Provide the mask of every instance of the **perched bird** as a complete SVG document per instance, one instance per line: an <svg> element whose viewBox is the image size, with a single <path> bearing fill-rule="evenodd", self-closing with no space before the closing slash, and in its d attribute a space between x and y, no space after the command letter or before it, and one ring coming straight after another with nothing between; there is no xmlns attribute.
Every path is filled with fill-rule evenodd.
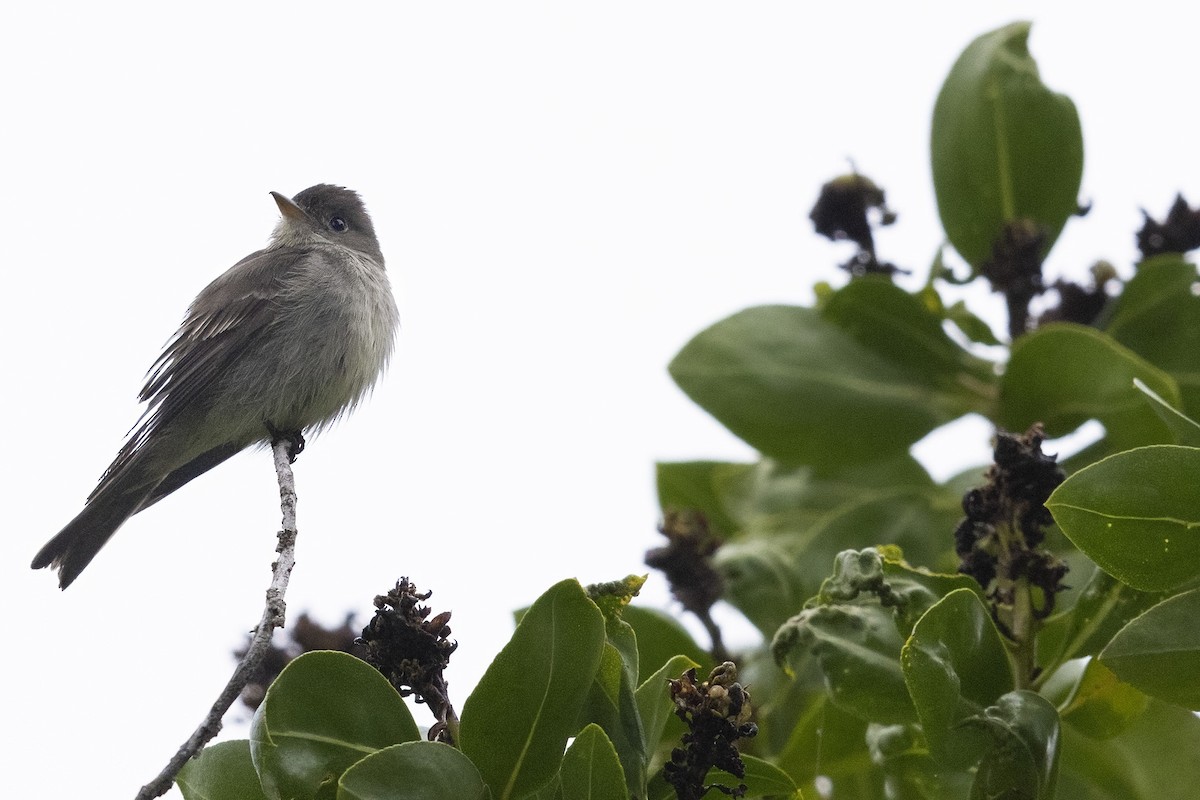
<svg viewBox="0 0 1200 800"><path fill-rule="evenodd" d="M56 567L61 589L71 584L113 534L129 518L250 445L291 436L300 444L302 431L322 429L356 406L384 371L393 350L398 314L373 225L358 194L341 187L320 183L290 198L271 192L282 216L267 247L246 257L208 285L191 304L180 328L152 367L139 397L148 407L79 514L37 553L32 568Z"/></svg>

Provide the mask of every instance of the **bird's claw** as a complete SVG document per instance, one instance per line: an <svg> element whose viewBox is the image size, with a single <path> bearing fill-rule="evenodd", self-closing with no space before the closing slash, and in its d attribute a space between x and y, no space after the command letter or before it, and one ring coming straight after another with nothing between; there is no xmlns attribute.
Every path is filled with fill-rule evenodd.
<svg viewBox="0 0 1200 800"><path fill-rule="evenodd" d="M289 463L294 463L299 455L305 449L305 440L301 431L282 431L276 428L270 421L264 423L270 436L272 446L282 441L288 442L288 453Z"/></svg>

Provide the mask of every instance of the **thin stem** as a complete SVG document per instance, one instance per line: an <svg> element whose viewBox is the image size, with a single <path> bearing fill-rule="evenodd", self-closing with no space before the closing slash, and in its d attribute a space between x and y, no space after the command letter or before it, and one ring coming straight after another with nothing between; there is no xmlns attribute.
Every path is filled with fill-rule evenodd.
<svg viewBox="0 0 1200 800"><path fill-rule="evenodd" d="M296 521L297 500L290 458L291 443L285 439L273 443L274 462L279 483L283 523L276 551L280 555L272 566L272 580L266 592L266 604L249 646L225 687L201 723L154 780L142 787L135 800L152 800L165 794L184 765L221 731L223 717L256 673L268 651L275 628L284 626L286 606L284 599L291 571L295 563Z"/></svg>
<svg viewBox="0 0 1200 800"><path fill-rule="evenodd" d="M703 612L697 614L706 631L710 635L711 645L710 654L716 664L720 664L730 660L730 656L723 643L722 635L719 627L707 609Z"/></svg>
<svg viewBox="0 0 1200 800"><path fill-rule="evenodd" d="M1034 616L1029 584L1027 578L1021 578L1015 583L1012 613L1011 628L1017 672L1015 683L1015 689L1028 689L1032 684L1036 662L1036 633L1037 621Z"/></svg>

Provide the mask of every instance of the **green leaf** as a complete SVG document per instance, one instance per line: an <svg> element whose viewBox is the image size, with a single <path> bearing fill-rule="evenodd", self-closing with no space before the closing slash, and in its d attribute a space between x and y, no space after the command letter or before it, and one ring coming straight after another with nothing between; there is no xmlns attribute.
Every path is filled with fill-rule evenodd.
<svg viewBox="0 0 1200 800"><path fill-rule="evenodd" d="M1170 445L1143 447L1114 455L1074 473L1052 493L1046 504L1061 529L1075 544L1105 570L1135 588L1150 591L1174 589L1200 576L1200 494L1197 490L1197 479L1200 475L1200 449Z"/></svg>
<svg viewBox="0 0 1200 800"><path fill-rule="evenodd" d="M715 555L714 564L725 581L725 598L752 622L764 637L769 637L792 615L798 611L812 592L815 582L806 581L800 571L804 566L795 559L791 543L780 539L753 538L726 543Z"/></svg>
<svg viewBox="0 0 1200 800"><path fill-rule="evenodd" d="M943 328L943 318L918 297L908 293L886 278L867 278L850 282L821 305L822 316L850 334L856 341L900 367L922 384L965 397L985 397L991 394L995 374L991 363L969 353L948 336Z"/></svg>
<svg viewBox="0 0 1200 800"><path fill-rule="evenodd" d="M636 685L630 681L627 665L623 664L619 648L614 646L610 635L609 642L605 643L601 664L580 716L581 724L596 724L602 727L615 749L631 791L638 794L646 779L646 765L649 759L646 749L646 741L635 695Z"/></svg>
<svg viewBox="0 0 1200 800"><path fill-rule="evenodd" d="M784 513L761 516L747 535L724 545L713 560L726 582L726 599L739 609L768 638L815 593L828 572L829 565L841 551L861 547L864 542L898 544L914 561L952 570L957 565L951 533L961 516L961 497L933 486L926 488L890 488L859 487L851 499L822 514L813 513L797 519ZM957 585L971 585L971 579L959 577Z"/></svg>
<svg viewBox="0 0 1200 800"><path fill-rule="evenodd" d="M959 561L953 554L953 531L962 516L960 495L932 487L928 489L888 489L862 492L857 500L845 503L814 521L806 532L807 545L797 556L807 562L816 561L815 567L823 567L842 550L861 547L865 543L894 546L910 561L936 568L956 569ZM971 585L970 579L954 578L958 585Z"/></svg>
<svg viewBox="0 0 1200 800"><path fill-rule="evenodd" d="M905 638L918 618L939 600L941 593L961 589L977 592L979 588L966 576L939 575L912 568L898 559L895 547L841 552L835 560L835 573L824 582L818 595L776 632L771 648L777 663L786 664L792 674L801 674L812 658L824 676L826 686L836 704L865 720L886 723L916 722L916 713L910 701L899 659Z"/></svg>
<svg viewBox="0 0 1200 800"><path fill-rule="evenodd" d="M599 724L615 748L631 793L640 794L646 782L647 745L635 695L639 676L639 652L636 632L624 619L629 603L645 582L645 576L630 576L621 581L587 586L588 595L599 607L604 615L606 641L594 684L582 710L581 722Z"/></svg>
<svg viewBox="0 0 1200 800"><path fill-rule="evenodd" d="M563 800L628 800L629 794L626 788L626 779L613 744L599 725L589 723L575 739L562 761L560 776Z"/></svg>
<svg viewBox="0 0 1200 800"><path fill-rule="evenodd" d="M1198 277L1196 267L1178 254L1164 254L1146 260L1139 265L1136 274L1123 288L1105 328L1110 336L1149 362L1172 375L1181 389L1182 403L1170 402L1193 418L1200 418L1200 297L1196 290Z"/></svg>
<svg viewBox="0 0 1200 800"><path fill-rule="evenodd" d="M976 271L992 254L992 247L1009 221L1030 219L1046 232L1045 250L1050 249L1068 218L1077 212L1083 161L1083 142L1079 118L1072 100L1045 87L1027 47L1030 23L1017 22L978 37L965 49L949 73L934 105L931 138L933 178L942 224L952 245Z"/></svg>
<svg viewBox="0 0 1200 800"><path fill-rule="evenodd" d="M419 741L402 744L383 749L361 760L346 771L339 782L337 800L486 800L490 795L478 771L468 758L455 748L436 742Z"/></svg>
<svg viewBox="0 0 1200 800"><path fill-rule="evenodd" d="M980 713L1014 686L1014 674L1006 650L986 608L975 593L967 589L958 589L949 593L921 617L904 647L901 658L906 683L935 759L955 769L963 769L975 763L981 755L984 743L980 738L967 735L958 725L962 720Z"/></svg>
<svg viewBox="0 0 1200 800"><path fill-rule="evenodd" d="M377 670L347 653L314 650L291 661L271 685L251 724L250 752L265 795L270 798L333 798L339 776L361 758L385 747L421 738L419 731L400 695Z"/></svg>
<svg viewBox="0 0 1200 800"><path fill-rule="evenodd" d="M968 795L972 777L965 771L950 771L940 766L931 758L921 725L896 725L888 726L870 724L866 736L872 762L885 776L888 799L893 800L960 800Z"/></svg>
<svg viewBox="0 0 1200 800"><path fill-rule="evenodd" d="M1058 796L1064 800L1193 800L1200 782L1200 760L1195 757L1200 751L1200 718L1183 709L1152 700L1148 710L1120 735L1103 741L1087 737L1069 725L1063 727L1062 759Z"/></svg>
<svg viewBox="0 0 1200 800"><path fill-rule="evenodd" d="M711 769L705 780L709 783L717 783L733 789L743 783L747 789L743 797L748 798L760 797L787 798L791 800L801 800L800 792L791 778L784 771L764 760L743 754L741 758L745 767L745 775L740 779L725 771L717 768Z"/></svg>
<svg viewBox="0 0 1200 800"><path fill-rule="evenodd" d="M864 344L813 309L784 306L763 306L746 310L713 325L693 338L670 363L670 374L685 393L730 430L764 454L791 463L810 464L826 472L848 465L906 453L909 447L933 429L973 409L981 402L953 377L932 387L925 376L911 375L906 362L897 363Z"/></svg>
<svg viewBox="0 0 1200 800"><path fill-rule="evenodd" d="M233 740L208 746L197 756L183 766L175 780L185 800L266 800L251 758L250 743L246 740Z"/></svg>
<svg viewBox="0 0 1200 800"><path fill-rule="evenodd" d="M844 709L868 721L899 723L916 721L916 714L909 699L899 661L904 639L897 627L894 608L904 603L883 577L882 557L874 550L841 552L835 563L835 573L824 584L819 595L799 614L787 621L776 633L771 648L776 661L798 674L813 657L824 675L826 686L834 702ZM888 608L881 604L880 597L888 599Z"/></svg>
<svg viewBox="0 0 1200 800"><path fill-rule="evenodd" d="M988 323L973 312L966 306L965 302L960 300L945 309L944 314L946 319L957 327L970 341L987 346L997 346L1002 344Z"/></svg>
<svg viewBox="0 0 1200 800"><path fill-rule="evenodd" d="M1139 379L1134 378L1134 386L1145 395L1153 409L1172 432L1176 444L1195 447L1200 445L1200 424L1188 417L1165 400Z"/></svg>
<svg viewBox="0 0 1200 800"><path fill-rule="evenodd" d="M635 631L639 656L639 673L637 677L639 684L659 671L662 665L678 654L685 656L697 667L712 667L711 658L703 648L695 642L691 635L675 618L664 612L654 608L631 605L624 609L622 617Z"/></svg>
<svg viewBox="0 0 1200 800"><path fill-rule="evenodd" d="M793 672L799 672L810 655L817 660L832 699L839 706L865 720L890 723L915 721L915 713L905 687L899 659L904 640L897 630L891 612L876 605L825 605L805 610L780 628L772 644L772 649L779 661L788 663Z"/></svg>
<svg viewBox="0 0 1200 800"><path fill-rule="evenodd" d="M1096 655L1126 623L1162 599L1162 593L1151 593L1139 591L1120 581L1101 569L1091 565L1091 575L1084 584L1074 607L1068 612L1054 616L1038 636L1039 658L1045 663L1056 665L1079 657ZM1043 652L1040 648L1044 642L1054 642L1055 646ZM1078 575L1074 569L1071 575Z"/></svg>
<svg viewBox="0 0 1200 800"><path fill-rule="evenodd" d="M1127 729L1149 706L1150 698L1127 683L1122 682L1116 675L1098 660L1090 659L1073 693L1061 711L1062 718L1087 736L1098 739L1112 738Z"/></svg>
<svg viewBox="0 0 1200 800"><path fill-rule="evenodd" d="M723 488L731 482L753 468L751 464L738 464L710 461L692 462L660 462L656 464L656 482L660 507L665 511L675 509L691 509L703 512L714 531L725 536L733 534L739 525L728 513Z"/></svg>
<svg viewBox="0 0 1200 800"><path fill-rule="evenodd" d="M1051 437L1066 435L1091 418L1104 423L1110 448L1116 450L1170 441L1170 432L1132 383L1137 378L1174 404L1179 401L1179 391L1171 377L1095 329L1075 324L1050 324L1018 340L1013 346L1011 359L1001 382L1000 424L1009 430L1022 431L1035 422L1042 421Z"/></svg>
<svg viewBox="0 0 1200 800"><path fill-rule="evenodd" d="M1200 710L1200 602L1200 589L1195 589L1163 601L1132 621L1116 635L1099 656L1100 661L1121 679L1153 697L1194 710Z"/></svg>
<svg viewBox="0 0 1200 800"><path fill-rule="evenodd" d="M823 776L836 784L842 781L853 783L868 771L871 762L865 739L867 723L830 702L824 690L817 693L805 692L801 706L803 713L781 723L790 725L790 736L777 757L777 764L798 784L810 787L818 776ZM819 798L820 793L812 793Z"/></svg>
<svg viewBox="0 0 1200 800"><path fill-rule="evenodd" d="M1059 758L1060 724L1057 711L1046 699L1033 692L1021 690L1004 695L981 715L963 721L964 728L976 728L986 733L992 742L979 766L971 792L971 800L991 800L998 798L1018 800L1052 800L1055 794Z"/></svg>
<svg viewBox="0 0 1200 800"><path fill-rule="evenodd" d="M566 580L552 587L535 602L523 616L513 636L485 672L463 708L460 732L460 749L475 763L496 800L514 800L541 787L557 773L568 738L577 732L579 715L599 667L605 642L604 617L576 580Z"/></svg>
<svg viewBox="0 0 1200 800"><path fill-rule="evenodd" d="M802 530L818 517L848 503L857 502L882 490L917 489L932 491L935 486L928 474L913 457L906 452L817 476L810 466L786 465L772 459L763 459L754 464L708 463L708 468L693 478L697 485L686 491L682 485L698 464L660 464L660 499L663 508L694 508L702 511L726 538L738 539L751 534L771 534L782 531Z"/></svg>
<svg viewBox="0 0 1200 800"><path fill-rule="evenodd" d="M701 665L684 655L677 655L668 660L660 669L651 675L636 689L636 701L645 740L644 752L651 755L662 738L665 727L673 712L674 706L671 700L667 680L676 679L686 671Z"/></svg>

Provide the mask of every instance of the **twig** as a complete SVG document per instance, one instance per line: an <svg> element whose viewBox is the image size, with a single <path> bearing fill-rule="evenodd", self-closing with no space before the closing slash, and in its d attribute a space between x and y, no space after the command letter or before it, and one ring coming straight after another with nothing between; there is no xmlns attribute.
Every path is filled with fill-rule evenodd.
<svg viewBox="0 0 1200 800"><path fill-rule="evenodd" d="M282 525L276 550L279 556L272 566L273 576L266 593L266 602L262 617L254 632L252 640L230 679L203 721L154 780L142 787L135 800L152 800L165 794L184 765L221 731L223 716L253 677L268 651L275 628L284 626L286 605L284 600L289 577L295 562L296 518L297 498L289 454L291 443L284 439L273 443L272 449L280 490Z"/></svg>

